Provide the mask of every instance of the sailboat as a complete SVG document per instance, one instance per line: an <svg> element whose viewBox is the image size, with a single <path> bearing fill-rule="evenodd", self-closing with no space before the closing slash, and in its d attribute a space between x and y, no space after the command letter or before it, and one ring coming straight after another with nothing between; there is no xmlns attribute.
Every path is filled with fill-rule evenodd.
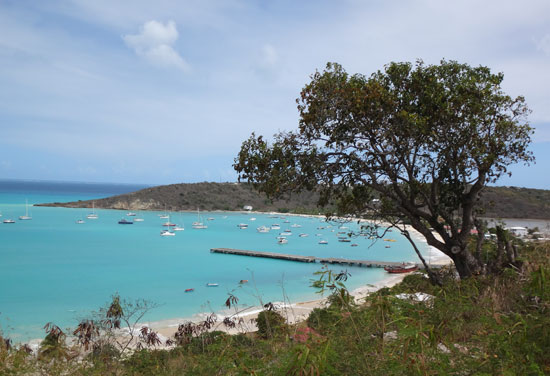
<svg viewBox="0 0 550 376"><path fill-rule="evenodd" d="M166 213L162 214L159 214L159 218L164 219L168 219L169 217L169 216L166 212L166 206L165 204L164 211Z"/></svg>
<svg viewBox="0 0 550 376"><path fill-rule="evenodd" d="M92 204L92 213L89 213L87 216L88 219L98 219L98 215L95 212L95 201L93 201Z"/></svg>
<svg viewBox="0 0 550 376"><path fill-rule="evenodd" d="M197 215L198 217L196 222L193 222L192 227L194 229L204 229L208 228L208 226L203 224L202 220L200 216L200 212L198 207L197 211Z"/></svg>
<svg viewBox="0 0 550 376"><path fill-rule="evenodd" d="M162 226L169 227L174 227L177 225L175 224L170 222L170 216L168 216L168 221L162 224Z"/></svg>
<svg viewBox="0 0 550 376"><path fill-rule="evenodd" d="M170 231L171 230L163 230L160 232L160 236L175 236L175 233Z"/></svg>
<svg viewBox="0 0 550 376"><path fill-rule="evenodd" d="M175 226L171 229L174 231L183 231L185 230L183 225L182 223L181 227L178 225Z"/></svg>
<svg viewBox="0 0 550 376"><path fill-rule="evenodd" d="M28 200L26 200L26 205L25 203L26 210L26 214L24 216L20 216L19 219L20 220L32 220L32 217L28 215Z"/></svg>

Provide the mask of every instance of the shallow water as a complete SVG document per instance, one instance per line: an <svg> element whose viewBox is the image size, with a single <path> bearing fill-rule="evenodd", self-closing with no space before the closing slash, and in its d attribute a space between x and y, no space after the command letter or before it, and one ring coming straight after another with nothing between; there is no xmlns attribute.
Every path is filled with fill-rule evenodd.
<svg viewBox="0 0 550 376"><path fill-rule="evenodd" d="M240 305L254 306L271 301L298 301L319 298L309 284L323 265L251 257L210 253L211 248L221 247L325 257L396 261L415 261L416 257L406 239L394 232L386 236L396 239L393 243L379 241L374 244L364 237L352 239L358 246L337 242L338 231L350 231L325 223L322 219L291 216L276 218L261 213L201 213L209 229L197 230L191 228L191 223L197 219L197 213L171 213L171 221L186 228L170 237L159 236L165 219L160 219L157 212L137 212L144 221L128 225L118 225L118 219L128 218L125 211L97 210L98 220L85 219L89 209L30 207L31 221L20 221L16 219L25 213L25 198L30 203L83 200L108 196L140 188L135 186L104 185L100 187L88 184L85 190L81 185L72 183L42 185L38 182L6 187L0 180L0 219L15 218L16 224L0 224L0 329L17 342L44 336L42 326L50 320L62 327L75 327L79 319L109 302L111 295L117 293L128 299L144 298L160 305L144 318L155 321L192 316L200 312L221 311L229 293L237 295ZM382 269L347 267L352 276L346 283L349 289L381 280L386 275ZM294 234L288 237L288 244L277 245L276 237L287 228ZM281 230L272 230L266 234L256 232L256 226L281 224ZM249 223L249 229L238 229L238 223ZM327 246L318 244L320 239L328 240ZM219 287L207 287L206 283L218 283ZM238 284L241 279L250 280L246 285ZM343 266L331 266L336 271L343 270ZM298 233L308 233L308 237L299 238ZM185 293L186 288L194 288L193 293ZM291 224L300 224L302 228L293 228ZM346 224L352 230L357 224ZM81 218L85 224L74 223Z"/></svg>

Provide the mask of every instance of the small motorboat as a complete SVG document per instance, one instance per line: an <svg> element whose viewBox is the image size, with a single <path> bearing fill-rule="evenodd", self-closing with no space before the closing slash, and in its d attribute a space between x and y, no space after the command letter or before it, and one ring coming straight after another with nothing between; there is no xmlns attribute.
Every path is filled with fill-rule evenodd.
<svg viewBox="0 0 550 376"><path fill-rule="evenodd" d="M237 227L239 227L241 229L246 229L248 228L248 224L242 223L238 224Z"/></svg>
<svg viewBox="0 0 550 376"><path fill-rule="evenodd" d="M262 233L268 233L270 230L270 228L266 226L261 226L257 228L257 232Z"/></svg>
<svg viewBox="0 0 550 376"><path fill-rule="evenodd" d="M300 228L303 227L299 224L292 224L291 227L294 228Z"/></svg>
<svg viewBox="0 0 550 376"><path fill-rule="evenodd" d="M287 244L288 242L288 240L286 238L281 236L282 237L278 237L277 240L278 244Z"/></svg>
<svg viewBox="0 0 550 376"><path fill-rule="evenodd" d="M187 293L195 291L194 290L194 288L187 288L189 289L185 289L186 294Z"/></svg>
<svg viewBox="0 0 550 376"><path fill-rule="evenodd" d="M160 236L175 236L175 233L168 230L163 230L160 232Z"/></svg>
<svg viewBox="0 0 550 376"><path fill-rule="evenodd" d="M217 287L220 285L217 283L207 283L206 286L209 287Z"/></svg>
<svg viewBox="0 0 550 376"><path fill-rule="evenodd" d="M359 245L356 243L351 244L352 247L356 247Z"/></svg>
<svg viewBox="0 0 550 376"><path fill-rule="evenodd" d="M11 223L15 223L15 220L11 219L6 219L2 222L7 224Z"/></svg>
<svg viewBox="0 0 550 376"><path fill-rule="evenodd" d="M242 284L248 283L248 280L244 279L242 280L240 280L239 283Z"/></svg>
<svg viewBox="0 0 550 376"><path fill-rule="evenodd" d="M322 240L318 242L318 244L325 245L329 244L328 243L328 241L324 240Z"/></svg>
<svg viewBox="0 0 550 376"><path fill-rule="evenodd" d="M75 222L78 224L83 224L86 222L84 221L85 220L79 219Z"/></svg>
<svg viewBox="0 0 550 376"><path fill-rule="evenodd" d="M303 233L299 234L299 237L306 237L309 235L306 233Z"/></svg>
<svg viewBox="0 0 550 376"><path fill-rule="evenodd" d="M133 221L129 221L124 218L122 219L119 221L118 220L118 224L131 224L135 223Z"/></svg>
<svg viewBox="0 0 550 376"><path fill-rule="evenodd" d="M132 212L129 212L125 215L130 216L136 216L136 213Z"/></svg>
<svg viewBox="0 0 550 376"><path fill-rule="evenodd" d="M279 235L282 236L291 236L292 234L293 233L289 230L285 230L285 231L280 233Z"/></svg>
<svg viewBox="0 0 550 376"><path fill-rule="evenodd" d="M383 268L386 272L394 274L395 273L406 273L410 272L415 271L419 268L418 267L415 263L403 263L403 264L395 266L387 266Z"/></svg>
<svg viewBox="0 0 550 376"><path fill-rule="evenodd" d="M278 230L280 229L280 225L278 224L272 224L271 227L272 230Z"/></svg>
<svg viewBox="0 0 550 376"><path fill-rule="evenodd" d="M145 220L142 218L134 218L133 221L136 222L142 222Z"/></svg>

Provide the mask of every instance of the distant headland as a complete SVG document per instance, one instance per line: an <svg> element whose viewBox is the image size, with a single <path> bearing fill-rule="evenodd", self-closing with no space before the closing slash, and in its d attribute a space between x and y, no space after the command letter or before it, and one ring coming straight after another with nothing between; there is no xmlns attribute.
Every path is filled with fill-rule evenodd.
<svg viewBox="0 0 550 376"><path fill-rule="evenodd" d="M270 211L300 213L315 213L324 212L317 207L318 194L314 192L305 192L293 195L285 199L271 200L263 194L257 192L252 185L244 183L222 183L205 182L201 183L185 183L165 185L146 188L133 192L100 199L59 203L61 202L36 204L36 206L79 208L91 208L93 204L97 208L127 210L156 210L179 211L192 211L198 208L207 211L223 210L228 211L237 211L248 205L252 207L254 211ZM481 198L485 210L483 217L502 218L550 219L550 190L510 187L487 187Z"/></svg>

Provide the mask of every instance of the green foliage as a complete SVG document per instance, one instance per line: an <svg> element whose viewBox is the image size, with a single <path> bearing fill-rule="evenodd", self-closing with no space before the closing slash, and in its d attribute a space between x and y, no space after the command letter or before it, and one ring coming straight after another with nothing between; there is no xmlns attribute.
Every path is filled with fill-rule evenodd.
<svg viewBox="0 0 550 376"><path fill-rule="evenodd" d="M284 333L286 328L286 321L284 317L279 313L274 310L264 310L257 315L259 316L255 319L258 329L258 334L263 338L271 338L275 336L280 335Z"/></svg>
<svg viewBox="0 0 550 376"><path fill-rule="evenodd" d="M336 310L326 307L328 308L314 308L308 317L306 321L308 326L316 330L321 333L325 333L331 328L333 328L336 323L342 319L342 316L340 312Z"/></svg>
<svg viewBox="0 0 550 376"><path fill-rule="evenodd" d="M47 323L44 328L46 330L47 334L43 341L41 342L38 354L38 358L41 360L46 360L57 359L55 360L67 359L69 356L69 350L65 342L66 338L66 335L59 327L52 323Z"/></svg>

